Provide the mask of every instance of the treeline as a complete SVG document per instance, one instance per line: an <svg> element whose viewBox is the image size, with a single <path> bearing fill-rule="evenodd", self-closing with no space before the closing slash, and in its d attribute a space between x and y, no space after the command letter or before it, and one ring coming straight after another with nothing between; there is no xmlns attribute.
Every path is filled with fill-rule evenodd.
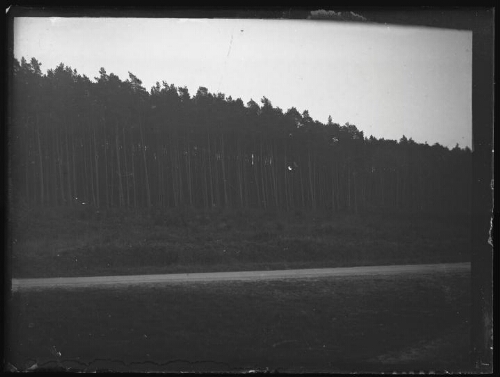
<svg viewBox="0 0 500 377"><path fill-rule="evenodd" d="M40 63L34 58L29 62L24 59L14 61L9 134L13 194L30 205L67 206L86 204L100 208L113 207L144 207L167 208L186 206L203 209L218 207L276 209L282 210L327 208L333 211L359 211L364 209L456 212L469 211L471 191L471 150L456 147L452 151L440 145L419 144L403 136L400 141L368 138L352 124L341 126L329 118L326 124L312 119L306 111L300 113L293 107L285 112L263 97L260 104L252 100L245 105L242 100L211 93L201 86L193 97L186 89L162 82L148 92L131 72L125 82L101 69L94 81L63 64L42 74Z"/></svg>

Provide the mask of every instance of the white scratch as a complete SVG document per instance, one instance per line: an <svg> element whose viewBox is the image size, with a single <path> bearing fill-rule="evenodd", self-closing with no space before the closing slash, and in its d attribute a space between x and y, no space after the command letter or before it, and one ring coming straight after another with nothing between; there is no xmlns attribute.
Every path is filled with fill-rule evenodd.
<svg viewBox="0 0 500 377"><path fill-rule="evenodd" d="M217 92L219 92L221 82L226 69L228 57L229 57L231 51L233 40L234 33L232 30L231 35L231 37L228 50L225 61L224 62L224 68L218 83Z"/></svg>

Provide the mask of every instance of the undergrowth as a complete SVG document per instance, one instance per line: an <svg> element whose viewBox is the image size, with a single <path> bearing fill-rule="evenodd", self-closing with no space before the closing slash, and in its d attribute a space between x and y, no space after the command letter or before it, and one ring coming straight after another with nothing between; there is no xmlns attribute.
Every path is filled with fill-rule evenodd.
<svg viewBox="0 0 500 377"><path fill-rule="evenodd" d="M187 208L170 210L162 209L145 210L79 208L33 208L28 216L11 216L9 236L12 254L12 272L14 277L57 276L204 271L321 267L360 265L449 262L469 260L470 226L466 217L445 217L436 215L385 213L346 214L317 211L271 212L248 210L229 210L197 211Z"/></svg>

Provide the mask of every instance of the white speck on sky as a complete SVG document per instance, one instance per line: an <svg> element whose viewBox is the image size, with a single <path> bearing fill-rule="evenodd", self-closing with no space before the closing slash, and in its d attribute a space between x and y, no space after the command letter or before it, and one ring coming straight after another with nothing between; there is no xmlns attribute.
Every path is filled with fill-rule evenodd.
<svg viewBox="0 0 500 377"><path fill-rule="evenodd" d="M252 99L259 103L263 95L285 111L294 105L299 111L308 110L312 118L326 123L329 114L338 124L353 123L368 136L399 140L403 134L418 142L439 143L448 147L472 145L472 32L444 29L390 26L356 23L298 20L93 18L14 18L14 55L17 59L34 57L41 62L43 71L63 63L92 79L98 76L100 67L126 81L129 71L141 79L148 90L158 81L179 86L187 86L191 94L195 94L199 86L206 86L210 92L221 92L234 99L241 98L245 103Z"/></svg>

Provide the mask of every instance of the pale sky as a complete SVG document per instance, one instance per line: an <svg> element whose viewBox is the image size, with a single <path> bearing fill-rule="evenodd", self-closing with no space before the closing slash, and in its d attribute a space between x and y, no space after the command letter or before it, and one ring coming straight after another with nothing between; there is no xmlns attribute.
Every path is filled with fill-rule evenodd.
<svg viewBox="0 0 500 377"><path fill-rule="evenodd" d="M211 93L221 92L234 99L241 98L245 104L251 99L259 103L263 96L285 111L294 105L299 111L308 110L312 118L326 123L329 114L338 124L353 123L368 136L399 140L403 134L419 142L438 143L453 148L457 142L461 147L472 146L472 32L445 29L406 27L355 23L300 20L95 18L14 18L14 55L17 59L34 57L42 63L42 72L55 67L61 62L93 79L102 67L126 81L129 70L140 79L148 91L157 81L188 88L191 95L195 94L199 86L206 86Z"/></svg>

